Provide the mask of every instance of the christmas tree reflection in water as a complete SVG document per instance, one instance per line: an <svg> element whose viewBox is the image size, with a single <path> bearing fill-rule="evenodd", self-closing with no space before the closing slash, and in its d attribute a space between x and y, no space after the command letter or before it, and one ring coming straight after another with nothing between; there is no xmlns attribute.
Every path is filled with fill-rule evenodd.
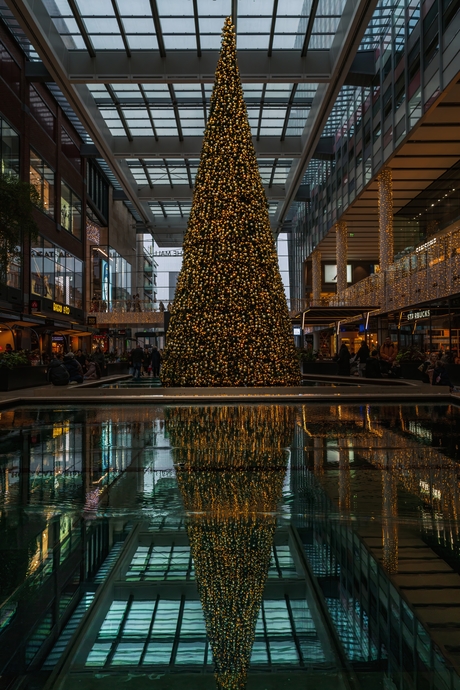
<svg viewBox="0 0 460 690"><path fill-rule="evenodd" d="M294 429L294 408L278 406L241 407L171 408L167 414L167 428L170 435L179 486L187 514L187 527L208 637L214 657L217 687L226 690L239 690L245 688L256 624L268 571L276 523L276 514L286 472L288 452Z"/></svg>

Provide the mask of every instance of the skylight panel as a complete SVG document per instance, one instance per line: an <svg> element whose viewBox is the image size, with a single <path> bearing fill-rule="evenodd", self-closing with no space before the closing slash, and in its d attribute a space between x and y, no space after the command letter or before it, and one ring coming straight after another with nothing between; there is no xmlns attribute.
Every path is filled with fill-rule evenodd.
<svg viewBox="0 0 460 690"><path fill-rule="evenodd" d="M311 8L312 0L278 0L277 17L288 16L298 17L303 16L308 16Z"/></svg>
<svg viewBox="0 0 460 690"><path fill-rule="evenodd" d="M142 18L123 18L123 25L127 34L148 34L155 35L155 29L153 19L144 17Z"/></svg>
<svg viewBox="0 0 460 690"><path fill-rule="evenodd" d="M83 17L96 16L101 16L112 17L115 15L113 6L110 0L76 0L80 12Z"/></svg>
<svg viewBox="0 0 460 690"><path fill-rule="evenodd" d="M149 0L117 0L117 2L120 14L122 17L133 16L140 16L151 17L151 8Z"/></svg>
<svg viewBox="0 0 460 690"><path fill-rule="evenodd" d="M199 16L217 16L225 18L227 16L231 15L231 0L198 0L198 10ZM161 0L166 2L169 0Z"/></svg>

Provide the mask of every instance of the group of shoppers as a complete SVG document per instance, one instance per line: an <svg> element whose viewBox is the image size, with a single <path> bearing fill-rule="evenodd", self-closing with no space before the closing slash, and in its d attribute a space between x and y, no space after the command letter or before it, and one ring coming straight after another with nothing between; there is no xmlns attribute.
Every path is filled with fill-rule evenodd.
<svg viewBox="0 0 460 690"><path fill-rule="evenodd" d="M388 335L379 349L375 347L372 351L364 340L355 355L351 354L346 344L342 343L336 358L338 365L338 375L349 376L351 372L351 367L353 363L357 364L357 375L368 378L400 377L400 367L397 360L398 348L396 344L392 342ZM427 353L425 361L420 361L419 369L425 382L434 385L451 385L449 379L447 368L449 364L460 364L460 358L456 351L438 351L434 353Z"/></svg>
<svg viewBox="0 0 460 690"><path fill-rule="evenodd" d="M61 386L69 384L79 384L85 381L99 379L105 372L105 360L104 355L100 347L97 347L94 353L90 355L80 349L75 352L68 352L64 354L56 353L48 366L47 375L47 380L54 385Z"/></svg>
<svg viewBox="0 0 460 690"><path fill-rule="evenodd" d="M160 373L161 359L161 355L156 346L150 349L146 347L143 349L139 344L137 347L131 351L129 361L133 375L133 379L139 379L141 375L150 375L154 377L159 377Z"/></svg>

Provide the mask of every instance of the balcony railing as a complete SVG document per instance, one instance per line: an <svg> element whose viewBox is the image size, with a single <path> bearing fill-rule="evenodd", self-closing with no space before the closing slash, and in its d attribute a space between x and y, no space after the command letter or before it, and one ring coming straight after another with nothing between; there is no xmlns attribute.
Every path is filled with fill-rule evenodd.
<svg viewBox="0 0 460 690"><path fill-rule="evenodd" d="M145 323L163 325L164 321L164 312L168 309L169 305L161 302L141 301L136 301L132 300L114 300L110 301L102 300L92 300L90 307L89 314L96 317L97 324L141 324Z"/></svg>
<svg viewBox="0 0 460 690"><path fill-rule="evenodd" d="M443 298L460 291L460 229L429 241L416 250L394 262L386 271L372 275L347 289L330 300L330 306L362 306L375 305L380 307L379 311L384 312L401 309L430 300Z"/></svg>

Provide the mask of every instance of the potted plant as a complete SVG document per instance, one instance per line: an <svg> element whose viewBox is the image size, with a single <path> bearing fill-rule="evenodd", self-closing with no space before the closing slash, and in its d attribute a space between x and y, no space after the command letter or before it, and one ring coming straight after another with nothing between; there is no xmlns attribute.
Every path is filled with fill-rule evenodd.
<svg viewBox="0 0 460 690"><path fill-rule="evenodd" d="M397 353L396 360L397 364L399 364L402 378L416 380L422 380L423 376L419 368L425 360L425 356L421 351L414 347L410 347L408 348L404 348Z"/></svg>
<svg viewBox="0 0 460 690"><path fill-rule="evenodd" d="M31 367L26 353L22 351L7 353L0 353L0 391L7 391L42 385L46 383L45 371L45 367L37 366Z"/></svg>
<svg viewBox="0 0 460 690"><path fill-rule="evenodd" d="M33 185L20 180L18 176L10 174L0 175L0 283L5 284L9 266L12 260L21 255L24 238L36 239L38 235L38 227L34 218L34 208L42 206L40 195Z"/></svg>

